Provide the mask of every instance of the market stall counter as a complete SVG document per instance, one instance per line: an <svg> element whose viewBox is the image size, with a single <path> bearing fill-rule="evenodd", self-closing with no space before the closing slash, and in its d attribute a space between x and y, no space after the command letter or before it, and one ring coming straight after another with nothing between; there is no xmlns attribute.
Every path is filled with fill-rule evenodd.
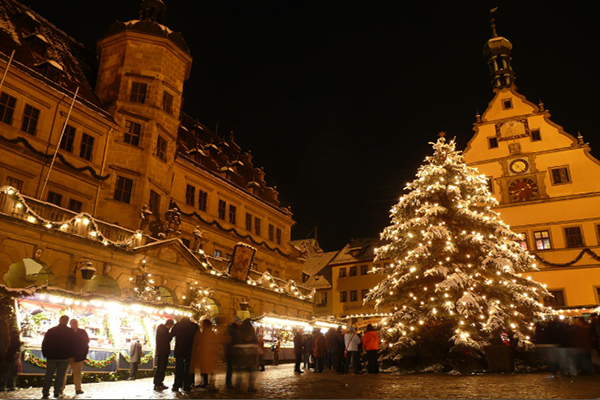
<svg viewBox="0 0 600 400"><path fill-rule="evenodd" d="M154 367L154 356L155 334L157 326L166 320L179 316L192 316L192 308L155 303L130 301L84 293L79 294L53 288L41 288L15 298L15 307L23 344L21 356L22 374L45 374L46 362L41 353L41 344L46 331L57 324L60 316L65 315L78 320L80 328L86 330L90 339L90 348L83 367L83 373L106 373L129 369L129 349L132 338L138 337L142 344L144 355L139 366L140 371L151 371ZM169 357L170 366L174 366L175 358Z"/></svg>

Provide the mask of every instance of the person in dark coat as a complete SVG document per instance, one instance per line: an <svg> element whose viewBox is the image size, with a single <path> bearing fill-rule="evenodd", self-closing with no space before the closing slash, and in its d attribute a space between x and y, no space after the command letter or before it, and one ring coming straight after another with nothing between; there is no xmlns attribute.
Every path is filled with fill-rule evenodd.
<svg viewBox="0 0 600 400"><path fill-rule="evenodd" d="M345 341L341 326L338 326L335 336L334 359L336 371L337 374L345 374L345 360L344 356L345 348Z"/></svg>
<svg viewBox="0 0 600 400"><path fill-rule="evenodd" d="M192 355L194 337L199 328L197 324L192 322L188 317L184 317L173 326L171 333L176 340L175 345L175 356L176 360L175 375L175 379L172 391L178 391L183 387L184 391L190 391L194 382L194 375L189 373Z"/></svg>
<svg viewBox="0 0 600 400"><path fill-rule="evenodd" d="M312 335L308 334L305 334L304 339L303 353L304 359L304 367L302 367L308 371L310 370L310 359L312 351Z"/></svg>
<svg viewBox="0 0 600 400"><path fill-rule="evenodd" d="M581 370L582 373L588 375L594 375L595 373L591 357L592 344L593 340L591 329L584 316L576 318L573 325L568 331L568 336L570 355L572 360L571 369L571 375L573 376L577 375L577 370Z"/></svg>
<svg viewBox="0 0 600 400"><path fill-rule="evenodd" d="M232 381L233 373L233 369L235 362L235 356L233 348L236 345L241 343L241 339L240 335L239 328L241 324L241 320L238 316L234 316L233 321L228 327L225 332L226 340L225 351L225 355L227 367L226 376L226 388L230 389L234 387Z"/></svg>
<svg viewBox="0 0 600 400"><path fill-rule="evenodd" d="M164 379L168 364L168 360L171 350L170 344L172 339L171 329L174 323L173 319L169 319L165 323L158 326L156 332L156 344L155 355L156 369L154 377L154 390L163 390L167 388L164 384Z"/></svg>
<svg viewBox="0 0 600 400"><path fill-rule="evenodd" d="M15 326L9 327L8 339L6 343L8 346L4 353L0 352L0 392L4 390L11 391L15 391L15 382L17 375L18 366L17 365L19 358L21 345L19 329Z"/></svg>
<svg viewBox="0 0 600 400"><path fill-rule="evenodd" d="M330 369L330 370L334 368L334 359L335 339L335 335L336 331L332 326L327 332L325 335L327 342L327 349L326 364L325 362L326 368Z"/></svg>
<svg viewBox="0 0 600 400"><path fill-rule="evenodd" d="M73 381L75 386L76 394L82 394L84 393L81 386L82 380L82 370L85 358L86 359L89 348L89 338L87 332L84 330L79 328L78 322L75 318L70 320L70 325L76 335L75 348L74 356L69 359L69 363L73 377ZM63 392L66 385L67 374L65 374L65 378L63 382L62 388Z"/></svg>
<svg viewBox="0 0 600 400"><path fill-rule="evenodd" d="M313 345L313 356L315 359L315 372L322 373L324 369L325 365L325 360L327 353L327 342L325 337L322 332L317 328L313 337L314 340Z"/></svg>
<svg viewBox="0 0 600 400"><path fill-rule="evenodd" d="M62 392L62 386L70 358L74 356L75 351L76 333L67 325L69 321L69 317L64 315L59 318L59 325L52 328L47 331L42 342L42 354L46 359L47 366L42 389L42 399L49 399L49 392L55 372L57 377L54 380L54 397L59 397Z"/></svg>
<svg viewBox="0 0 600 400"><path fill-rule="evenodd" d="M130 346L130 375L129 380L136 380L139 366L143 353L142 345L139 340L138 336L133 336Z"/></svg>
<svg viewBox="0 0 600 400"><path fill-rule="evenodd" d="M300 369L300 365L302 361L304 344L303 333L303 329L297 329L294 339L294 351L296 359L295 368L294 372L300 374L304 372Z"/></svg>

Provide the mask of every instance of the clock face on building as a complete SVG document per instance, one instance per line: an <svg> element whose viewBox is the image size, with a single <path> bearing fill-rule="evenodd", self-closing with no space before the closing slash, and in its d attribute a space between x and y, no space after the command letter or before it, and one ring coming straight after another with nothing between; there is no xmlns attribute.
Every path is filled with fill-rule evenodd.
<svg viewBox="0 0 600 400"><path fill-rule="evenodd" d="M514 174L522 174L528 171L529 169L529 163L524 159L516 159L509 162L509 170Z"/></svg>
<svg viewBox="0 0 600 400"><path fill-rule="evenodd" d="M522 201L535 199L539 198L539 188L537 184L533 179L529 178L519 178L509 183L508 189L509 195L511 200L516 201Z"/></svg>

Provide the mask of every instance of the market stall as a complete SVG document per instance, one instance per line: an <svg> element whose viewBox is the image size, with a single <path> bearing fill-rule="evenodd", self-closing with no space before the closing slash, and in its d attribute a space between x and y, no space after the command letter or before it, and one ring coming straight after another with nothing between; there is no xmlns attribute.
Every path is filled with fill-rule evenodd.
<svg viewBox="0 0 600 400"><path fill-rule="evenodd" d="M312 320L310 321L298 318L286 317L281 317L273 315L263 315L251 320L257 334L263 336L265 349L263 359L266 360L273 360L273 352L271 349L279 337L281 343L279 360L295 360L294 347L294 337L297 329L301 329L306 333L310 333L316 329L320 329L325 334L329 328L339 326L336 324L318 320ZM343 325L343 330L347 327Z"/></svg>
<svg viewBox="0 0 600 400"><path fill-rule="evenodd" d="M61 315L66 315L79 321L79 327L86 330L90 339L90 350L84 363L83 372L93 372L98 373L129 369L129 349L132 338L138 337L143 346L144 354L138 370L152 370L154 366L153 354L155 342L156 327L167 319L182 316L192 316L192 308L176 306L170 304L123 300L118 298L104 297L91 293L76 293L54 288L40 287L21 292L14 298L17 321L21 334L21 339L23 343L21 359L23 366L22 374L44 374L46 362L41 353L41 344L46 331L57 324Z"/></svg>

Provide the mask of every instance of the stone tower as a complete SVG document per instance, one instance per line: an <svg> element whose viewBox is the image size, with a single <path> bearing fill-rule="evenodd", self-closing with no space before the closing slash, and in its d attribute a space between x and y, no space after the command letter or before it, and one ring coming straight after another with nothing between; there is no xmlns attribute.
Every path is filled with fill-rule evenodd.
<svg viewBox="0 0 600 400"><path fill-rule="evenodd" d="M184 81L189 77L192 60L188 47L182 36L163 25L166 15L166 7L162 0L143 0L140 6L140 19L123 22L118 21L111 26L97 44L99 60L99 72L95 91L105 109L109 111L122 128L122 132L113 132L106 162L107 172L111 172L110 193L105 197L116 200L113 205L107 204L99 209L99 217L109 217L115 212L123 216L121 223L129 228L137 229L139 224L138 216L143 205L148 205L156 218L162 216L167 210L171 187L177 136ZM129 204L125 213L122 203Z"/></svg>

